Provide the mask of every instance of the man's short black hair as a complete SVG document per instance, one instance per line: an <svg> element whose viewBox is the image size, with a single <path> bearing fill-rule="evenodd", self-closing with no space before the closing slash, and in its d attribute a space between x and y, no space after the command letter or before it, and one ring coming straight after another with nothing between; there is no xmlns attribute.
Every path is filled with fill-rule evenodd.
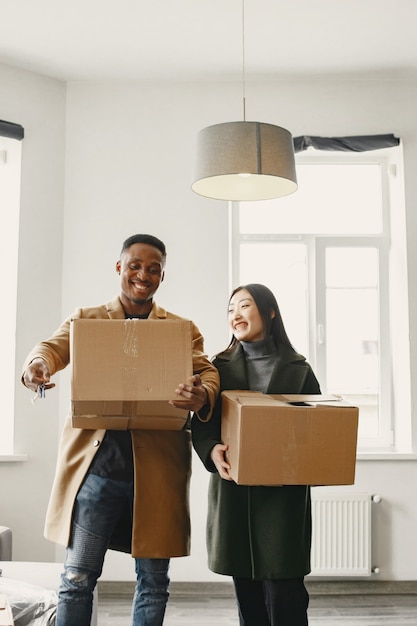
<svg viewBox="0 0 417 626"><path fill-rule="evenodd" d="M165 264L166 256L167 256L165 244L161 240L156 237L152 235L146 234L137 234L129 237L123 242L121 253L122 254L129 248L133 245L139 243L147 244L157 248L161 253Z"/></svg>

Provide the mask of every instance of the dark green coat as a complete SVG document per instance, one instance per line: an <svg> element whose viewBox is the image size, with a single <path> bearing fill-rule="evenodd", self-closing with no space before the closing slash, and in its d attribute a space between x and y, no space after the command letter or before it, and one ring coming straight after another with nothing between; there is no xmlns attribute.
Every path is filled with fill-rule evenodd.
<svg viewBox="0 0 417 626"><path fill-rule="evenodd" d="M205 466L212 473L209 486L207 528L208 563L210 570L221 574L254 579L269 579L302 577L310 572L311 522L310 488L306 486L243 486L220 478L210 458L210 453L214 445L221 442L221 401L220 396L212 418L209 422L202 423L195 415L192 422L193 444L195 449ZM288 347L281 346L277 354L277 360L268 389L268 393L311 394L320 393L319 384L310 366L303 357ZM222 354L213 360L220 374L221 390L248 389L245 357L242 347L238 346L237 350L230 354Z"/></svg>

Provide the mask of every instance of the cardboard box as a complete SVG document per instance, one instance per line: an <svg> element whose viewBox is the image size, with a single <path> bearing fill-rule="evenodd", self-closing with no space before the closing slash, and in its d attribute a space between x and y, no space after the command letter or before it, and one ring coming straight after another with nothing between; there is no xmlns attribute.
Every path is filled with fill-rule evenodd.
<svg viewBox="0 0 417 626"><path fill-rule="evenodd" d="M172 406L167 401L176 397L175 390L179 383L186 382L193 373L192 352L192 330L190 320L146 320L130 319L124 320L76 319L71 322L71 395L72 423L74 427L92 429L100 428L124 430L128 429L179 430L184 426L189 412Z"/></svg>
<svg viewBox="0 0 417 626"><path fill-rule="evenodd" d="M14 624L12 612L8 598L5 594L0 593L0 626L13 626Z"/></svg>
<svg viewBox="0 0 417 626"><path fill-rule="evenodd" d="M237 484L254 485L282 485L286 484L331 485L349 485L354 483L355 473L358 420L358 408L350 405L337 396L311 395L269 395L247 391L223 391L222 396L222 441L229 446L227 458L231 466L230 474Z"/></svg>

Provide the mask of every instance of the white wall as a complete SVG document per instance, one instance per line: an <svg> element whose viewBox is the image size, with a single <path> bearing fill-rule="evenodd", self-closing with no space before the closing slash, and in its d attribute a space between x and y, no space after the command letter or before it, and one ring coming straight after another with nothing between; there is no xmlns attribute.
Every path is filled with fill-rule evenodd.
<svg viewBox="0 0 417 626"><path fill-rule="evenodd" d="M162 84L118 83L69 83L64 104L64 85L5 68L0 73L9 80L9 108L2 117L28 126L33 107L22 107L19 94L37 86L36 112L50 130L55 124L55 144L40 138L41 163L31 154L23 173L22 246L20 268L18 334L18 365L34 342L46 335L77 306L100 303L118 293L118 281L114 267L122 240L135 232L151 232L165 240L168 250L167 276L158 294L158 302L172 311L193 318L204 334L209 355L226 345L228 338L225 313L228 294L227 204L201 198L190 192L196 132L207 125L241 118L241 85L228 83ZM415 120L417 85L414 80L362 77L340 79L314 77L303 80L265 81L246 85L247 118L283 125L294 134L347 135L393 132L403 140L405 153L412 366L415 375L417 355L417 331L416 247L417 214L414 208L417 197L417 181L412 172L417 161L417 138ZM26 464L0 466L0 479L6 494L6 505L1 504L2 523L11 523L15 532L15 559L50 559L53 550L40 534L56 454L58 422L62 423L68 402L68 374L57 376L59 390L49 393L47 399L32 409L25 389L17 387L18 450L29 454ZM379 493L384 499L375 511L374 558L382 579L417 580L417 564L408 556L416 550L417 501L411 493L417 477L417 460L399 460L359 461L355 489ZM204 535L207 475L195 459L192 484L192 557L172 561L173 580L221 580L207 571ZM126 579L134 577L130 556L110 554L105 567L105 578ZM43 181L56 181L32 198L35 169ZM65 142L65 205L61 213L64 138ZM34 227L38 210L48 227L47 232ZM41 95L46 84L56 98ZM34 425L43 425L39 436L35 436ZM24 142L28 160L30 136ZM61 217L64 225L61 256ZM29 530L36 541L26 539ZM57 549L56 558L61 558L63 550ZM50 163L43 161L51 153ZM65 114L65 134L62 127Z"/></svg>
<svg viewBox="0 0 417 626"><path fill-rule="evenodd" d="M58 396L51 397L46 412L42 406L32 407L29 396L19 382L22 362L30 346L59 323L61 315L62 237L64 191L65 122L66 86L60 82L0 65L0 117L5 120L21 124L25 130L22 153L21 220L20 235L16 370L16 409L15 430L16 452L29 455L26 463L0 463L0 481L2 496L0 503L0 519L14 530L15 558L22 558L26 555L35 560L54 559L54 547L42 537L44 514L56 459ZM3 307L7 305L7 294L2 294ZM8 219L2 208L2 219Z"/></svg>

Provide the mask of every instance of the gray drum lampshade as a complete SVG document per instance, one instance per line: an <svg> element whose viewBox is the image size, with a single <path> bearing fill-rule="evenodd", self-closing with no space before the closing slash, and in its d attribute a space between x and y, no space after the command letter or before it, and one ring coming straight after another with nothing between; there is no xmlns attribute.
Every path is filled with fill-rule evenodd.
<svg viewBox="0 0 417 626"><path fill-rule="evenodd" d="M195 176L191 189L198 194L210 198L235 201L270 199L288 195L296 191L297 187L293 141L291 133L285 129L271 124L256 122L238 121L219 124L207 127L199 132L197 143L197 156Z"/></svg>

